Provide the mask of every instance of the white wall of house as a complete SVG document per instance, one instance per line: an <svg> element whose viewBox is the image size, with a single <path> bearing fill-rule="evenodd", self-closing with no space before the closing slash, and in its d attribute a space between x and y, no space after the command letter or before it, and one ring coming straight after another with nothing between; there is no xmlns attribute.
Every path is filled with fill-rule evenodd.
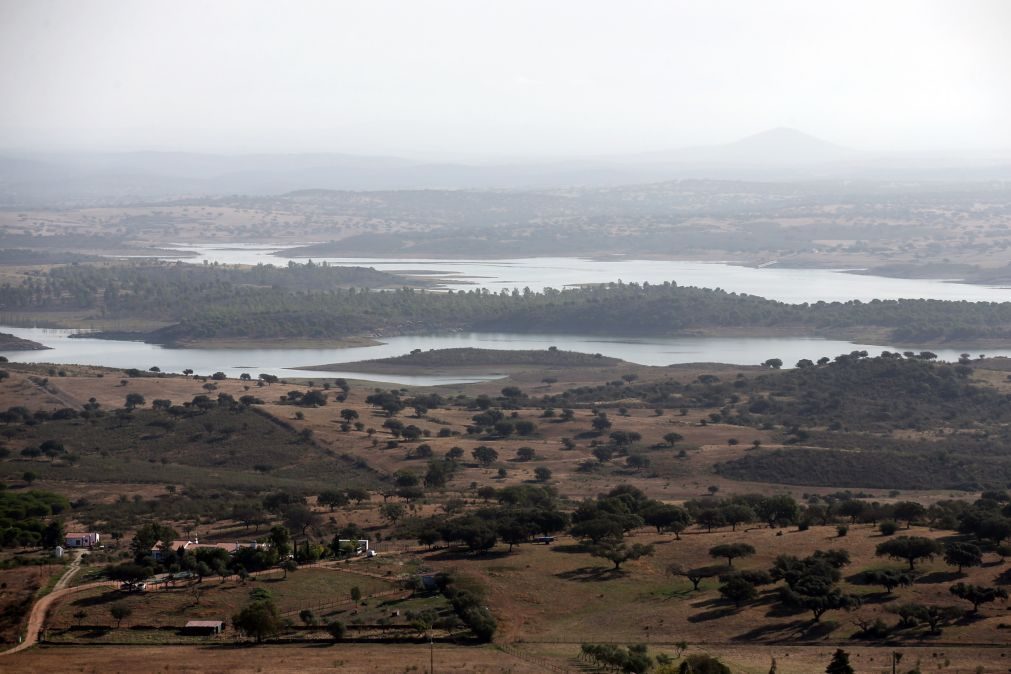
<svg viewBox="0 0 1011 674"><path fill-rule="evenodd" d="M95 532L81 533L68 534L65 538L65 543L66 547L92 547L98 544L100 539L100 534Z"/></svg>

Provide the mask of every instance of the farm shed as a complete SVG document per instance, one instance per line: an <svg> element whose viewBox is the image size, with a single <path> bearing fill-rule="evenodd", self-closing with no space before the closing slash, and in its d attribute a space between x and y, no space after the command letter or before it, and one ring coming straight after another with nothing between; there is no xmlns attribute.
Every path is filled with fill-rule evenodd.
<svg viewBox="0 0 1011 674"><path fill-rule="evenodd" d="M193 620L187 622L184 630L186 634L197 635L216 635L221 633L224 628L224 621L216 620Z"/></svg>

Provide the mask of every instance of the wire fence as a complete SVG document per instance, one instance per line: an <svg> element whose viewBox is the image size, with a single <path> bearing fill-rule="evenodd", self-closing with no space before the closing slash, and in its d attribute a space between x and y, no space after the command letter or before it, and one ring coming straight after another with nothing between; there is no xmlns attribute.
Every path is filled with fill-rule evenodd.
<svg viewBox="0 0 1011 674"><path fill-rule="evenodd" d="M540 667L544 671L554 672L558 674L573 674L573 670L560 665L556 662L528 654L509 646L498 646L497 649L502 652Z"/></svg>
<svg viewBox="0 0 1011 674"><path fill-rule="evenodd" d="M285 610L279 613L286 616L297 615L306 610L316 613L335 610L341 608L354 606L363 601L380 600L394 597L403 598L409 597L412 592L398 589L394 589L375 593L355 599L350 594L334 599L316 602L310 602L295 608Z"/></svg>

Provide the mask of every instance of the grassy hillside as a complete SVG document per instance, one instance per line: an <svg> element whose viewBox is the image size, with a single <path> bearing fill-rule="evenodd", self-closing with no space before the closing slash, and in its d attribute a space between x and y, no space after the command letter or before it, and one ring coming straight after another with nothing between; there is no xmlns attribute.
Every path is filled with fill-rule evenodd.
<svg viewBox="0 0 1011 674"><path fill-rule="evenodd" d="M986 373L914 358L849 357L792 371L749 368L640 368L624 377L622 366L563 368L559 383L510 379L468 387L388 391L337 381L306 402L307 387L228 380L204 382L191 377L130 377L74 373L50 380L66 399L88 400L88 418L9 410L4 425L8 455L0 463L9 493L26 493L24 470L38 471L36 487L72 496L67 521L126 535L92 557L83 577L93 580L102 564L147 557L130 549L129 536L150 523L170 524L181 535L198 531L202 541L247 540L287 526L298 559L323 565L248 580L205 577L201 584L134 596L93 587L53 611L53 638L72 644L174 639L174 627L192 617L225 618L249 602L252 589L269 589L281 610L293 611L319 598L317 617L399 630L419 616L408 615L435 599L448 620L454 594L386 604L368 599L333 607L356 583L365 594L388 578L449 571L497 623L494 644L574 669L581 643L649 644L650 652L676 655L673 643L688 640L691 652L714 651L743 672L768 671L768 655L803 645L821 647L818 658L792 659L779 671L795 674L824 670L826 639L855 651L863 643L863 665L875 666L892 649L939 643L926 626L895 614L906 603L938 605L959 613L942 626L945 656L957 672L973 655L962 648L1004 644L1003 605L983 605L977 613L948 590L957 580L1002 588L1008 566L996 539L1011 514L1005 493L967 493L962 500L916 488L933 486L920 478L936 473L949 483L1003 479L1003 390ZM849 554L829 580L852 604L834 606L820 621L786 589L790 581L761 575L786 563L778 555L805 557L832 548ZM970 562L960 574L932 547L905 584L886 592L864 579L865 571L905 570L905 562L876 555L877 546L903 535L980 546L982 566ZM755 594L736 603L721 596L719 573L730 574L714 546L737 543L754 547L732 564L756 582ZM924 430L891 426L868 411L902 396L921 401L911 421L929 423ZM334 539L360 537L375 542L379 557L334 560ZM718 568L697 587L670 569L674 565ZM112 624L108 607L117 603L134 610L119 630ZM893 518L913 525L891 538L875 525ZM734 465L747 466L763 485L735 483ZM148 399L133 412L119 409L129 392ZM542 525L559 538L553 545L532 544ZM591 383L559 393L573 370ZM808 402L838 397L832 416ZM350 659L358 644L344 644L328 651ZM282 629L284 640L322 631ZM175 404L150 409L155 396L173 397ZM192 400L207 383L215 398ZM867 652L887 638L887 651ZM234 402L246 394L264 401ZM759 649L741 656L735 647Z"/></svg>
<svg viewBox="0 0 1011 674"><path fill-rule="evenodd" d="M212 404L206 407L176 406L169 411L148 409L115 410L99 416L87 411L88 417L46 419L36 416L31 423L8 422L3 431L7 439L6 460L0 460L0 480L17 486L29 472L42 484L52 485L75 501L74 519L94 525L123 531L151 517L172 521L206 518L208 522L228 519L234 506L257 502L267 494L278 491L298 495L351 486L378 487L377 475L361 463L318 445L309 435L296 432L289 424L242 404Z"/></svg>

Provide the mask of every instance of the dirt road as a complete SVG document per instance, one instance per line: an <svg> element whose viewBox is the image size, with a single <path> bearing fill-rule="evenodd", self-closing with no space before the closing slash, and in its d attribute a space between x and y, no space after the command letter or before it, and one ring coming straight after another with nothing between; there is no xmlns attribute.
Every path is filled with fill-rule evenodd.
<svg viewBox="0 0 1011 674"><path fill-rule="evenodd" d="M66 596L98 587L118 587L118 583L110 581L101 581L68 588L65 583L75 574L78 567L72 564L61 578L54 590L34 604L28 621L26 635L24 641L13 648L0 653L0 656L13 654L33 646L38 640L39 634L44 625L49 609L55 601ZM79 556L75 561L79 565Z"/></svg>
<svg viewBox="0 0 1011 674"><path fill-rule="evenodd" d="M44 627L48 611L55 601L68 595L87 590L100 587L118 587L120 583L111 581L102 581L90 583L68 588L67 585L80 568L82 555L78 554L67 568L50 593L37 602L32 608L28 621L26 635L24 641L13 648L6 651L0 652L0 656L12 654L26 649L38 642L39 633ZM387 576L341 567L329 567L347 573L370 576L389 580ZM278 569L273 568L249 574L255 576L278 573ZM237 579L237 576L231 576L227 579Z"/></svg>
<svg viewBox="0 0 1011 674"><path fill-rule="evenodd" d="M65 572L54 586L53 591L56 591L64 589L79 570L84 553L85 552L79 550L73 552L74 558L65 570Z"/></svg>

